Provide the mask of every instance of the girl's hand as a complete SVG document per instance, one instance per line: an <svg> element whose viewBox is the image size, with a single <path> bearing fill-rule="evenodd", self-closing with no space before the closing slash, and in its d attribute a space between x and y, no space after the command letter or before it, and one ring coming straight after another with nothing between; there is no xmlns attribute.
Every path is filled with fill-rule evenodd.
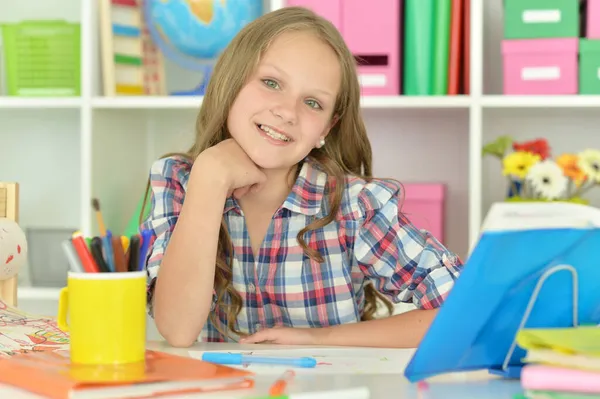
<svg viewBox="0 0 600 399"><path fill-rule="evenodd" d="M269 344L296 345L321 345L323 338L323 329L319 328L299 328L275 327L268 329L262 330L246 338L242 338L239 342L242 344L256 344L260 343Z"/></svg>
<svg viewBox="0 0 600 399"><path fill-rule="evenodd" d="M198 156L191 171L197 170L203 176L209 180L223 186L227 191L227 196L234 194L238 199L250 191L257 191L266 180L266 176L248 156L245 152L234 139L227 139L214 146L207 149Z"/></svg>

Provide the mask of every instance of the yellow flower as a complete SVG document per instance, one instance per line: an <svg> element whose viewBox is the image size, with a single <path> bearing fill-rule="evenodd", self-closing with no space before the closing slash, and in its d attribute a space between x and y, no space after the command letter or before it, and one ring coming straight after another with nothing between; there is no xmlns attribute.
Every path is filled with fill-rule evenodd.
<svg viewBox="0 0 600 399"><path fill-rule="evenodd" d="M574 182L577 187L581 185L586 178L585 174L578 165L579 159L577 155L573 154L563 154L557 159L557 163L561 168L563 170L563 174Z"/></svg>
<svg viewBox="0 0 600 399"><path fill-rule="evenodd" d="M524 179L528 172L529 168L541 160L541 158L539 155L528 152L522 151L517 151L507 155L503 160L503 175L507 176L508 175Z"/></svg>
<svg viewBox="0 0 600 399"><path fill-rule="evenodd" d="M593 149L588 149L583 151L579 154L579 158L578 165L587 177L591 180L595 182L600 182L600 151Z"/></svg>

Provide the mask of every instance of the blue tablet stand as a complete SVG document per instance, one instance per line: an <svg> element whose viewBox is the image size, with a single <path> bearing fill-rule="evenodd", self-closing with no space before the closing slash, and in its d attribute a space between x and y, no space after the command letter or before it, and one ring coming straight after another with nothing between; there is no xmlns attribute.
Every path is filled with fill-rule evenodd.
<svg viewBox="0 0 600 399"><path fill-rule="evenodd" d="M545 271L540 277L533 291L529 301L511 345L502 365L501 368L490 368L489 373L511 379L519 379L523 365L508 365L517 345L516 337L519 331L523 329L527 321L536 301L540 291L547 278L556 273L563 271L569 272L572 276L573 292L572 304L573 306L573 328L578 326L578 274L575 268L570 265L557 265Z"/></svg>

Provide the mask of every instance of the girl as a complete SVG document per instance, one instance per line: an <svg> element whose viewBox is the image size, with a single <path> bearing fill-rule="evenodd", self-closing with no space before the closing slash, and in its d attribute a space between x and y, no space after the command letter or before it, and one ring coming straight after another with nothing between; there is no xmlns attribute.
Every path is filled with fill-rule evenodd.
<svg viewBox="0 0 600 399"><path fill-rule="evenodd" d="M172 346L189 346L196 340L259 343L401 347L416 347L462 268L460 260L428 233L417 230L401 212L402 192L398 183L371 178L371 149L360 113L360 91L353 57L338 31L328 22L306 9L290 7L271 12L250 23L235 37L216 63L197 121L197 140L187 154L166 156L153 164L150 175L151 213L141 228L150 229L156 237L147 264L149 278L148 299L151 313L159 331ZM391 302L413 303L417 310L374 320L378 298L391 310Z"/></svg>

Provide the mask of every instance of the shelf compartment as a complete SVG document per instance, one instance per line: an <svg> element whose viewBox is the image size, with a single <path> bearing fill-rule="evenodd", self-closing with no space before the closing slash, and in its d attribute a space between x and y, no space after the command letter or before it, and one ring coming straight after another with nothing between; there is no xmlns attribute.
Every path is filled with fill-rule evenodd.
<svg viewBox="0 0 600 399"><path fill-rule="evenodd" d="M92 101L92 107L99 109L195 109L199 108L202 102L202 97L196 96L133 96L129 97L95 97ZM365 96L361 98L361 106L368 109L387 108L466 108L470 106L472 99L468 96L459 96Z"/></svg>

